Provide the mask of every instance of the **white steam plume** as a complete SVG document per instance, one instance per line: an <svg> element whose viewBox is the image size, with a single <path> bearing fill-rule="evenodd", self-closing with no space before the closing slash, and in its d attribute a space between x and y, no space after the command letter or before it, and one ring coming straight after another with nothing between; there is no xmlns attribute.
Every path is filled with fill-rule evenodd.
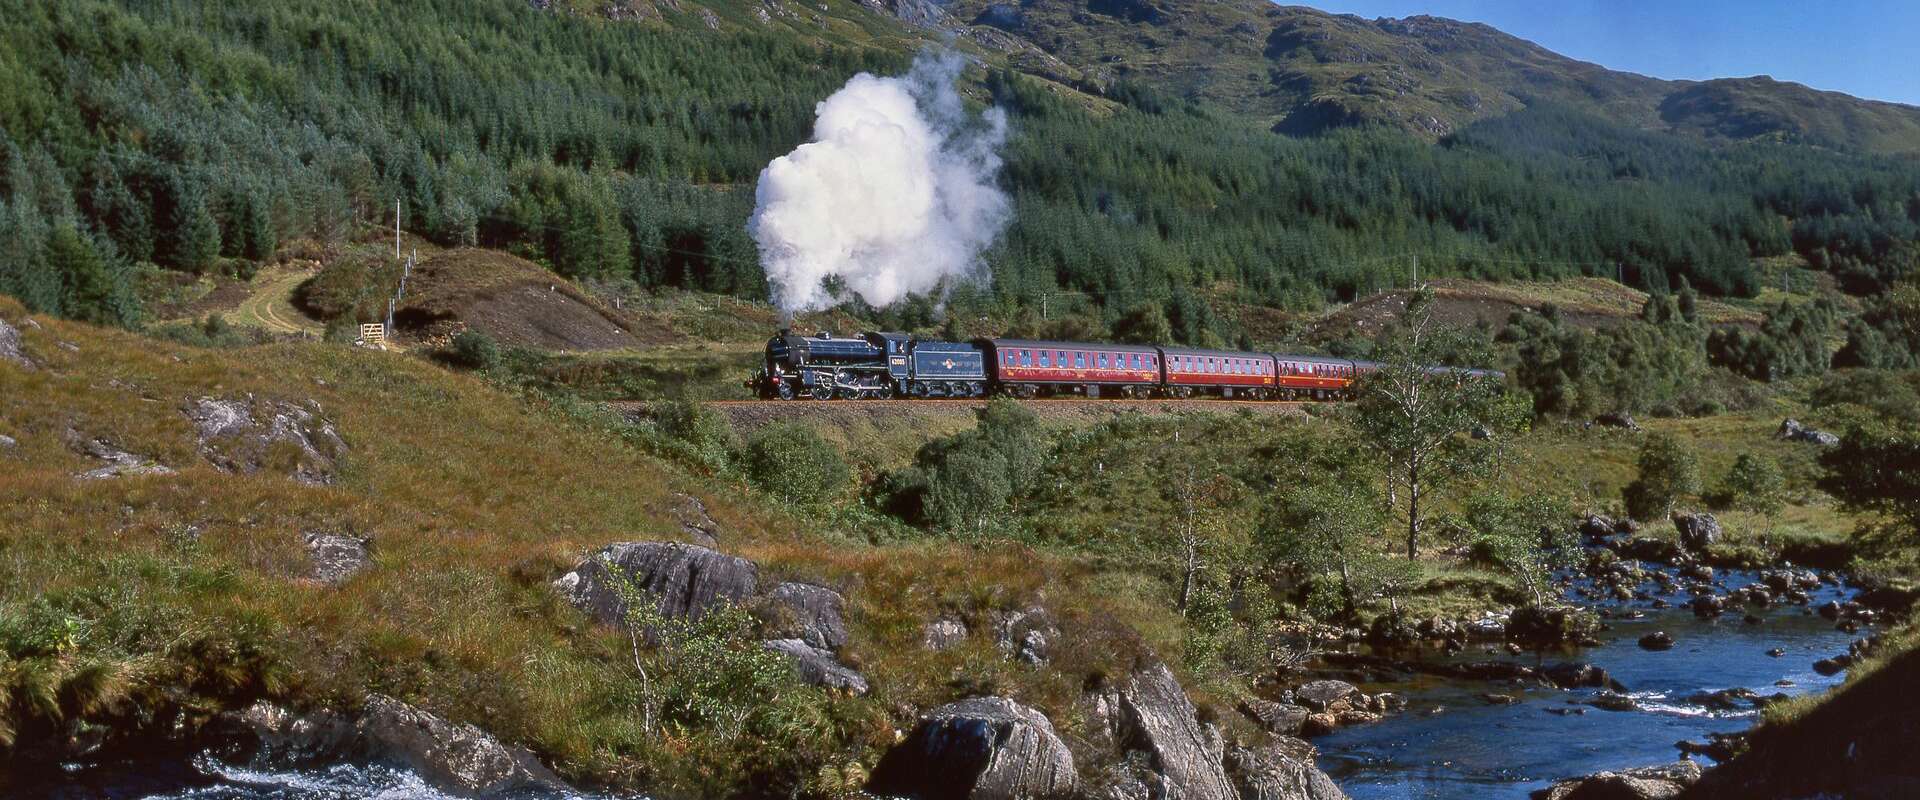
<svg viewBox="0 0 1920 800"><path fill-rule="evenodd" d="M822 284L831 275L870 304L882 308L910 293L930 292L946 278L970 275L1009 217L1009 200L994 184L1001 162L996 150L1006 137L1006 115L991 108L977 120L969 118L953 85L966 63L960 55L922 53L906 77L877 77L862 72L817 106L814 140L771 162L760 174L750 231L758 245L774 303L786 314L824 308L836 302Z"/></svg>

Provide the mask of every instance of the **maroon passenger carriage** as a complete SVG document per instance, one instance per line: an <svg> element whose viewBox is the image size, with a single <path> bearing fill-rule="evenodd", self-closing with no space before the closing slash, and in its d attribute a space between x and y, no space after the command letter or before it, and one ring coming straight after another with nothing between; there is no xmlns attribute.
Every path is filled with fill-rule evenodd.
<svg viewBox="0 0 1920 800"><path fill-rule="evenodd" d="M1164 393L1169 397L1184 398L1199 395L1217 395L1224 398L1266 399L1275 395L1275 361L1270 355L1251 352L1166 347L1160 349L1165 360Z"/></svg>
<svg viewBox="0 0 1920 800"><path fill-rule="evenodd" d="M1072 394L1100 397L1103 392L1122 397L1149 397L1161 382L1159 348L1131 345L1040 341L1012 339L979 339L974 342L986 353L991 375L1002 393L1024 398Z"/></svg>

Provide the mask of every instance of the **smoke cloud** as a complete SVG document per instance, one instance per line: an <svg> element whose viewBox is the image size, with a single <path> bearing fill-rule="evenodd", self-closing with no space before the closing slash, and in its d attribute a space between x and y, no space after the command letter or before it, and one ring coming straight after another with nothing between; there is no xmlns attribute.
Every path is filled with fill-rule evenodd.
<svg viewBox="0 0 1920 800"><path fill-rule="evenodd" d="M981 252L993 242L1009 218L1009 199L994 185L1008 124L1003 111L992 108L976 119L968 115L953 85L967 62L958 54L923 53L905 77L878 77L862 72L817 106L814 140L771 162L760 174L750 231L758 245L774 303L786 314L829 307L836 301L822 283L832 277L873 306L884 307L911 293L932 292L943 280L975 273Z"/></svg>

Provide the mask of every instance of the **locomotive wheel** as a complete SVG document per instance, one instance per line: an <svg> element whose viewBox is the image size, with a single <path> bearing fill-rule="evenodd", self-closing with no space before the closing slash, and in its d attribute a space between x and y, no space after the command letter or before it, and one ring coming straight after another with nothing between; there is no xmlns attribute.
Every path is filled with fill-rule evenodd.
<svg viewBox="0 0 1920 800"><path fill-rule="evenodd" d="M795 392L793 386L789 383L783 381L777 385L776 393L781 400L792 400L795 396Z"/></svg>
<svg viewBox="0 0 1920 800"><path fill-rule="evenodd" d="M953 382L948 382L943 385L945 396L950 397L962 397L964 394L960 384Z"/></svg>
<svg viewBox="0 0 1920 800"><path fill-rule="evenodd" d="M822 401L831 399L833 392L832 387L822 384L816 384L811 388L810 393L813 399Z"/></svg>
<svg viewBox="0 0 1920 800"><path fill-rule="evenodd" d="M978 382L973 382L968 384L968 393L970 397L979 398L985 396L986 390L984 383Z"/></svg>

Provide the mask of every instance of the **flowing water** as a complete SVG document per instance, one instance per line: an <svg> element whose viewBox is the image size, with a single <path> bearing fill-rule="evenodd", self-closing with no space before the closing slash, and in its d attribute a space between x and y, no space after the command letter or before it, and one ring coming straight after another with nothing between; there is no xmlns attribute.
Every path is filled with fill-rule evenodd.
<svg viewBox="0 0 1920 800"><path fill-rule="evenodd" d="M1696 619L1685 609L1649 610L1642 620L1613 620L1601 647L1549 656L1543 662L1588 661L1608 670L1635 697L1640 710L1617 712L1572 703L1592 696L1596 690L1520 689L1483 682L1421 677L1406 682L1362 685L1367 692L1395 691L1410 699L1408 708L1377 723L1348 728L1314 741L1321 750L1320 765L1356 800L1454 800L1521 797L1558 779L1602 770L1666 763L1677 759L1676 741L1749 728L1757 712L1714 710L1688 700L1695 693L1739 687L1794 695L1825 690L1841 680L1813 672L1813 661L1843 652L1854 638L1800 605L1758 611L1765 621L1747 625L1738 610L1711 622ZM101 765L72 771L41 786L16 787L22 796L66 800L355 800L441 800L448 797L406 770L342 764L311 770L261 770L238 767L206 757ZM1665 630L1677 640L1672 650L1653 652L1637 647L1638 637L1655 630ZM530 793L498 800L597 800L605 795ZM1509 660L1539 666L1538 656L1495 656L1471 649L1453 660ZM1480 696L1490 691L1521 696L1515 705L1491 705ZM1845 598L1845 591L1828 585L1815 592L1814 604ZM1737 587L1754 581L1751 573L1721 575L1720 584ZM1578 715L1551 714L1551 709L1585 709ZM1765 655L1771 648L1785 648L1784 657Z"/></svg>
<svg viewBox="0 0 1920 800"><path fill-rule="evenodd" d="M1398 691L1409 699L1409 708L1378 723L1347 728L1314 741L1321 750L1320 765L1356 800L1451 800L1522 797L1559 779L1605 770L1670 763L1679 757L1676 741L1706 741L1707 733L1740 731L1753 725L1758 712L1717 710L1689 700L1694 694L1740 687L1765 695L1817 693L1840 683L1842 676L1822 677L1811 668L1814 661L1841 653L1861 634L1846 634L1807 607L1780 605L1755 612L1765 621L1748 625L1738 609L1715 620L1700 620L1683 608L1652 610L1641 604L1613 604L1645 610L1644 619L1609 621L1613 629L1601 634L1604 646L1546 657L1500 655L1498 659L1537 665L1565 660L1590 662L1607 670L1636 699L1639 711L1610 711L1573 703L1592 697L1597 690L1516 689L1486 682L1423 678L1407 683L1363 685L1364 691ZM1672 650L1648 652L1636 644L1640 637L1658 629L1675 638ZM1814 593L1814 606L1849 594L1829 585ZM1489 692L1520 696L1520 703L1494 706L1480 696ZM1751 572L1721 576L1719 582L1736 588L1755 581ZM1456 660L1492 660L1496 657L1471 649ZM1552 713L1553 709L1585 709L1578 716ZM1787 650L1782 657L1766 655L1773 647Z"/></svg>

